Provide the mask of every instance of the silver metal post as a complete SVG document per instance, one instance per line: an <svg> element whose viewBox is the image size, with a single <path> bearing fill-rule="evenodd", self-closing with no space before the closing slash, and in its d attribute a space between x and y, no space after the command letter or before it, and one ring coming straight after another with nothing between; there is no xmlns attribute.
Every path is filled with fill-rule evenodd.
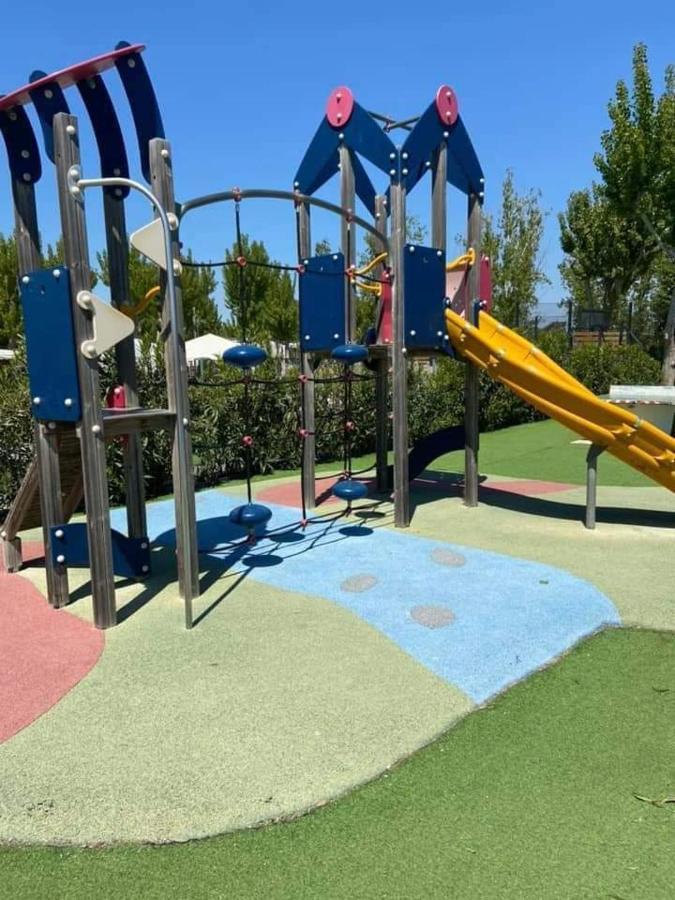
<svg viewBox="0 0 675 900"><path fill-rule="evenodd" d="M302 420L308 435L302 440L302 465L301 488L305 509L314 509L316 505L316 487L315 460L316 448L315 425L315 384L313 379L314 369L312 354L302 352L301 357L301 373L307 379L302 388L301 400L302 410ZM312 255L311 249L310 208L306 202L300 202L296 205L297 225L298 255L300 263Z"/></svg>
<svg viewBox="0 0 675 900"><path fill-rule="evenodd" d="M469 363L465 363L465 469L464 502L467 507L475 507L478 503L478 457L479 435L479 373L478 368ZM468 244L475 252L475 261L468 274L465 313L467 321L473 321L474 314L473 303L479 298L480 280L481 228L481 208L477 196L471 194L468 203Z"/></svg>
<svg viewBox="0 0 675 900"><path fill-rule="evenodd" d="M353 167L349 149L343 145L339 146L340 176L340 204L343 209L350 211L349 219L343 215L341 222L341 247L347 269L356 264L355 254L356 252L355 225L352 219L355 203L355 183ZM345 336L347 341L355 340L356 324L356 304L355 291L350 278L345 277Z"/></svg>
<svg viewBox="0 0 675 900"><path fill-rule="evenodd" d="M588 450L586 458L587 467L586 480L586 498L585 521L585 527L590 530L595 529L596 523L597 495L597 460L605 448L592 443Z"/></svg>
<svg viewBox="0 0 675 900"><path fill-rule="evenodd" d="M404 184L392 181L390 189L391 215L391 230L392 300L393 345L392 350L393 384L393 429L395 526L408 527L410 520L409 483L408 476L408 430L407 361L405 343L404 255L406 235L406 200Z"/></svg>
<svg viewBox="0 0 675 900"><path fill-rule="evenodd" d="M84 356L78 349L84 341L93 339L92 319L77 303L77 293L91 289L91 276L84 204L81 190L73 190L73 182L81 170L77 118L60 112L54 118L54 143L65 261L70 273L71 301L77 346L77 359L81 398L80 442L86 510L86 519L95 625L100 628L112 627L116 622L115 592L109 507L106 453L100 395L98 361Z"/></svg>
<svg viewBox="0 0 675 900"><path fill-rule="evenodd" d="M376 477L376 488L378 492L386 492L389 488L388 450L389 430L388 380L388 374L390 363L389 348L380 347L379 351L381 355L376 358L375 405L376 424L375 437ZM386 237L387 229L387 219L386 198L378 195L375 199L375 207L376 215L375 224L379 232ZM374 270L376 277L382 278L385 266L381 265ZM381 312L378 304L377 315L378 322ZM377 246L377 253L381 251L383 245Z"/></svg>

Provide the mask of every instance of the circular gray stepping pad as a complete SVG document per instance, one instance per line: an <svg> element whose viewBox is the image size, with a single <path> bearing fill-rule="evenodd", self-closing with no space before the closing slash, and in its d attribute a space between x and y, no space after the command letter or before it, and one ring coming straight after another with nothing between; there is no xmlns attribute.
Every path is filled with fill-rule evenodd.
<svg viewBox="0 0 675 900"><path fill-rule="evenodd" d="M360 574L358 575L354 575L342 582L340 586L342 590L350 592L364 592L374 587L378 580L375 576L368 574Z"/></svg>
<svg viewBox="0 0 675 900"><path fill-rule="evenodd" d="M436 547L431 553L431 557L434 562L442 565L458 567L466 565L466 560L464 556L444 547Z"/></svg>
<svg viewBox="0 0 675 900"><path fill-rule="evenodd" d="M446 627L453 621L455 617L453 612L445 607L436 605L419 605L412 608L410 612L411 618L417 623L425 627L432 629L436 629Z"/></svg>

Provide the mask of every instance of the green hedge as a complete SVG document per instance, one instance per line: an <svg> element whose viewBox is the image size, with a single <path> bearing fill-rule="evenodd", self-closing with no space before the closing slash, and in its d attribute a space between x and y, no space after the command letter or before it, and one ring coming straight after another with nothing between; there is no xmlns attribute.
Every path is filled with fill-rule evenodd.
<svg viewBox="0 0 675 900"><path fill-rule="evenodd" d="M254 439L253 458L255 471L266 473L300 466L300 388L294 369L281 378L270 360L256 372L256 378L277 380L275 386L251 385L248 415L242 385L232 385L233 376L221 366L211 365L208 379L220 386L190 386L190 393L195 472L198 486L204 487L244 473L241 436L248 432ZM32 428L23 347L19 347L15 361L0 367L0 509L7 510L32 457ZM607 393L610 383L639 384L659 383L660 364L635 346L585 346L569 351L564 334L543 334L538 345L596 393ZM412 442L442 427L462 422L464 413L464 365L449 359L439 359L433 373L411 365L409 372L409 415ZM480 429L489 431L542 418L535 410L482 372L480 380ZM339 460L342 455L343 384L316 384L317 454L319 460ZM148 499L171 491L169 436L161 431L142 435ZM357 426L353 436L353 453L358 456L374 450L374 381L370 379L353 382L353 419ZM137 363L141 405L163 408L166 404L163 363L149 352ZM115 504L124 500L122 445L120 440L109 444L111 499ZM110 362L101 369L103 390L111 388L114 376ZM338 367L327 362L317 373L322 378L340 373Z"/></svg>

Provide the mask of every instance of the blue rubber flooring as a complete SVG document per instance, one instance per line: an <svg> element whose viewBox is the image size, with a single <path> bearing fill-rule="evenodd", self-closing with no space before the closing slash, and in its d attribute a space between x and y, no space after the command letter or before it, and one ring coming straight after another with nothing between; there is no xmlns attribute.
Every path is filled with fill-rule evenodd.
<svg viewBox="0 0 675 900"><path fill-rule="evenodd" d="M295 509L269 504L274 516L254 546L242 542L243 530L229 523L228 511L243 501L216 491L208 491L197 494L198 535L200 552L223 564L223 569L279 588L325 598L344 606L382 632L414 658L480 703L558 656L583 637L606 625L621 623L616 607L593 585L556 568L508 556L406 534L381 526L377 517L364 508L360 525L331 513L311 522L303 532L298 523L299 513ZM175 545L173 501L163 501L148 505L149 537L159 545ZM113 513L113 527L124 530L124 512ZM227 615L225 607L216 614Z"/></svg>

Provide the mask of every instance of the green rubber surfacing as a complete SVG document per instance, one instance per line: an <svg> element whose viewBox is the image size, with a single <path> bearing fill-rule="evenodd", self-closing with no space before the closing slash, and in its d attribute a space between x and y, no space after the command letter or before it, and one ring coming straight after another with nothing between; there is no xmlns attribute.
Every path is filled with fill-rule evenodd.
<svg viewBox="0 0 675 900"><path fill-rule="evenodd" d="M668 900L675 877L675 805L654 806L633 796L661 799L675 794L675 636L645 631L612 631L591 638L552 668L538 674L463 721L448 734L382 778L318 812L291 823L190 844L153 848L134 847L95 851L33 849L0 851L4 888L15 898L161 897L202 898L447 898L618 898L622 900Z"/></svg>

